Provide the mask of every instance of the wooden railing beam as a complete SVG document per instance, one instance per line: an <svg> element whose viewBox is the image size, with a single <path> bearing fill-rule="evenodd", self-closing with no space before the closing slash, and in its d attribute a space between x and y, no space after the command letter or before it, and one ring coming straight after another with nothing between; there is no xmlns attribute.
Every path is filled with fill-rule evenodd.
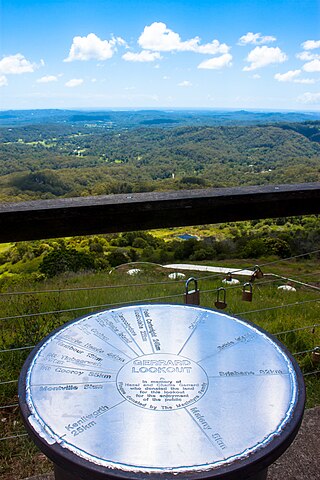
<svg viewBox="0 0 320 480"><path fill-rule="evenodd" d="M85 235L142 230L179 226L185 226L267 218L313 214L320 214L320 183L303 183L305 184L252 186L229 188L140 193L90 197L66 198L16 203L0 204L0 242L6 242Z"/></svg>

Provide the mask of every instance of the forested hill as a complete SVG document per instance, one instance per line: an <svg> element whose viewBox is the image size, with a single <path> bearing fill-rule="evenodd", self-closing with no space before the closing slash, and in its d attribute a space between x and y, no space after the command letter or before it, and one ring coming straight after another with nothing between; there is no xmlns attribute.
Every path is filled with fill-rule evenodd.
<svg viewBox="0 0 320 480"><path fill-rule="evenodd" d="M112 129L83 124L52 124L0 127L0 200L5 201L15 201L36 198L51 198L59 196L93 195L171 189L210 187L253 184L306 182L320 180L320 121L299 123L282 123L270 125L239 126L194 126L167 128L146 126L130 129Z"/></svg>

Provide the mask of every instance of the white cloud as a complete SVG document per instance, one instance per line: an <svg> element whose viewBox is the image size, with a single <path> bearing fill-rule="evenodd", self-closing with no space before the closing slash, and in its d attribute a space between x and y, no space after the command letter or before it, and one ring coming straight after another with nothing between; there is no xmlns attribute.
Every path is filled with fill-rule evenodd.
<svg viewBox="0 0 320 480"><path fill-rule="evenodd" d="M200 45L200 39L198 36L182 42L180 35L167 27L165 23L159 22L155 22L148 26L145 26L144 30L138 39L138 43L143 49L160 52L185 51L190 51L198 53L207 54L227 53L231 48L225 44L220 44L219 40L213 40L211 43Z"/></svg>
<svg viewBox="0 0 320 480"><path fill-rule="evenodd" d="M0 74L17 74L30 73L34 72L37 66L25 58L22 54L18 53L18 54L7 56L0 60Z"/></svg>
<svg viewBox="0 0 320 480"><path fill-rule="evenodd" d="M313 40L310 40L303 42L301 45L304 50L312 50L318 48L320 48L320 40L317 41Z"/></svg>
<svg viewBox="0 0 320 480"><path fill-rule="evenodd" d="M56 82L58 79L58 77L53 75L46 75L36 80L38 84L39 83L45 83Z"/></svg>
<svg viewBox="0 0 320 480"><path fill-rule="evenodd" d="M138 40L138 44L144 49L155 51L178 51L189 50L193 48L197 45L199 41L198 37L185 42L182 42L179 34L174 32L170 29L167 28L166 24L159 22L155 22L150 25L145 27L143 32L140 36Z"/></svg>
<svg viewBox="0 0 320 480"><path fill-rule="evenodd" d="M8 84L7 78L3 75L0 75L0 87L7 86Z"/></svg>
<svg viewBox="0 0 320 480"><path fill-rule="evenodd" d="M312 53L311 53L307 51L303 51L305 52L301 52L296 55L297 58L303 61L310 61L316 59L320 59L320 54Z"/></svg>
<svg viewBox="0 0 320 480"><path fill-rule="evenodd" d="M255 74L251 77L254 79L259 79L262 77L258 74Z"/></svg>
<svg viewBox="0 0 320 480"><path fill-rule="evenodd" d="M312 84L316 83L316 80L315 79L311 79L308 78L304 79L298 79L294 80L294 83L307 84Z"/></svg>
<svg viewBox="0 0 320 480"><path fill-rule="evenodd" d="M246 60L252 64L243 68L244 71L251 71L260 68L265 67L272 64L278 63L282 63L286 61L288 57L279 47L271 47L264 46L260 47L255 47L248 55Z"/></svg>
<svg viewBox="0 0 320 480"><path fill-rule="evenodd" d="M127 42L123 39L121 37L117 37L114 39L119 46L123 46L127 48L129 48Z"/></svg>
<svg viewBox="0 0 320 480"><path fill-rule="evenodd" d="M315 59L303 65L303 70L307 72L320 72L320 61L319 59Z"/></svg>
<svg viewBox="0 0 320 480"><path fill-rule="evenodd" d="M292 82L295 78L299 76L301 72L301 70L291 70L283 74L279 73L275 74L274 77L274 78L280 82Z"/></svg>
<svg viewBox="0 0 320 480"><path fill-rule="evenodd" d="M198 69L212 69L216 70L231 66L232 56L232 55L227 53L217 57L216 57L206 60L202 62L198 65Z"/></svg>
<svg viewBox="0 0 320 480"><path fill-rule="evenodd" d="M178 84L179 87L191 87L192 85L192 83L190 81L186 80L183 81L179 83Z"/></svg>
<svg viewBox="0 0 320 480"><path fill-rule="evenodd" d="M65 87L66 86L70 88L73 88L81 85L82 83L83 85L84 80L82 79L72 79L68 81L65 83Z"/></svg>
<svg viewBox="0 0 320 480"><path fill-rule="evenodd" d="M83 61L92 60L99 60L103 61L108 59L112 57L116 49L116 45L126 45L125 41L119 37L110 39L110 41L106 40L102 40L97 36L93 32L84 37L77 36L73 38L73 42L70 49L69 56L63 62L71 62L77 60Z"/></svg>
<svg viewBox="0 0 320 480"><path fill-rule="evenodd" d="M122 57L124 60L134 62L152 62L154 61L162 58L159 52L151 52L147 50L144 50L138 53L130 52L126 52Z"/></svg>
<svg viewBox="0 0 320 480"><path fill-rule="evenodd" d="M249 32L241 37L240 38L238 42L238 45L244 46L250 44L260 45L266 43L270 43L276 41L276 37L270 36L263 36L259 33L254 34L253 32Z"/></svg>
<svg viewBox="0 0 320 480"><path fill-rule="evenodd" d="M210 43L202 45L198 45L198 46L195 51L198 53L214 55L219 53L222 54L228 53L230 49L230 47L225 44L220 44L219 40L214 40Z"/></svg>
<svg viewBox="0 0 320 480"><path fill-rule="evenodd" d="M291 70L283 74L278 73L274 75L274 78L280 82L288 82L304 84L311 84L315 83L315 79L306 79L296 78L299 77L301 73L300 69L296 70Z"/></svg>
<svg viewBox="0 0 320 480"><path fill-rule="evenodd" d="M298 97L298 101L305 104L320 104L320 91L319 93L315 93L307 92L302 95Z"/></svg>

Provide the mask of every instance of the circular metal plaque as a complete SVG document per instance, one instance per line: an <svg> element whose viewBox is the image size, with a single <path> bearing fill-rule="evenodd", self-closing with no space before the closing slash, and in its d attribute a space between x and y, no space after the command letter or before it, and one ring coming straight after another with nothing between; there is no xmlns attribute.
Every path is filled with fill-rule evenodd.
<svg viewBox="0 0 320 480"><path fill-rule="evenodd" d="M195 474L220 472L225 468L232 470L257 459L281 444L282 438L294 437L301 420L304 398L297 368L288 354L277 341L260 329L244 321L209 309L191 306L154 304L133 306L100 312L78 319L55 331L40 344L29 357L20 378L19 394L22 412L28 430L49 455L51 447L56 460L59 456L88 462L96 468L113 472ZM295 418L298 405L300 418Z"/></svg>

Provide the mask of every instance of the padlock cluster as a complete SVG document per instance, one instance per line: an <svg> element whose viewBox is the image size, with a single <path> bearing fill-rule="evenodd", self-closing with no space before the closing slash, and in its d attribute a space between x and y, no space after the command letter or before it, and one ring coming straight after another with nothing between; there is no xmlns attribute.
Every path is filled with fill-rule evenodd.
<svg viewBox="0 0 320 480"><path fill-rule="evenodd" d="M184 296L185 304L192 305L200 305L200 290L198 287L198 282L196 278L190 277L186 282L185 287L185 291ZM244 283L242 289L242 301L252 302L253 296L253 283L256 279L260 279L263 277L263 273L260 267L256 265L252 274L249 282ZM225 309L227 306L226 298L227 294L226 288L222 287L217 289L217 295L216 300L214 304L217 309ZM224 283L233 283L232 275L231 271L227 273ZM193 284L194 288L190 291L189 288L190 284Z"/></svg>

